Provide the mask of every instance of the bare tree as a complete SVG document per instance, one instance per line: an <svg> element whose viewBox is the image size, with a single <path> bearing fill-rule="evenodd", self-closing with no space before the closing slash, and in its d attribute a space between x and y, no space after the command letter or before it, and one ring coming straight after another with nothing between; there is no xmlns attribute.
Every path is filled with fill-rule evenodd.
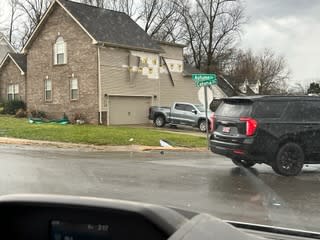
<svg viewBox="0 0 320 240"><path fill-rule="evenodd" d="M187 41L191 49L193 60L198 69L202 68L206 71L209 72L215 69L219 68L220 62L224 60L228 51L232 48L236 38L240 31L241 27L246 21L243 12L243 7L240 0L198 0L194 3L182 0L180 0L179 3L181 12L187 32Z"/></svg>
<svg viewBox="0 0 320 240"><path fill-rule="evenodd" d="M229 67L225 74L233 85L237 87L244 82L245 79L253 81L260 81L261 85L260 94L273 94L286 93L287 89L287 83L289 79L290 73L285 60L284 56L278 56L273 52L269 49L265 49L261 54L255 55L249 50L245 52L241 51L237 52L234 57L234 61L230 63Z"/></svg>
<svg viewBox="0 0 320 240"><path fill-rule="evenodd" d="M295 83L294 85L289 87L288 90L288 95L306 95L307 93L307 87L303 85L300 83Z"/></svg>
<svg viewBox="0 0 320 240"><path fill-rule="evenodd" d="M137 17L137 1L131 0L80 0L81 3L83 3L101 8L111 9L112 10L123 12L125 13L131 17Z"/></svg>
<svg viewBox="0 0 320 240"><path fill-rule="evenodd" d="M137 1L131 0L110 0L109 3L109 8L113 9L114 10L126 13L128 15L133 18L135 17L136 19L137 15Z"/></svg>
<svg viewBox="0 0 320 240"><path fill-rule="evenodd" d="M49 0L17 0L19 8L26 18L26 21L23 22L21 36L21 44L24 45L27 41L33 32L36 27L40 22L42 18L49 6L50 2Z"/></svg>
<svg viewBox="0 0 320 240"><path fill-rule="evenodd" d="M179 26L180 22L180 15L178 10L179 6L174 0L143 0L141 4L141 10L138 18L144 30L152 37L159 40L166 40L173 41L178 39L182 32Z"/></svg>
<svg viewBox="0 0 320 240"><path fill-rule="evenodd" d="M8 0L8 2L10 9L9 21L7 29L7 33L8 39L11 44L13 44L14 40L14 36L13 38L14 33L17 29L17 20L21 17L21 13L19 13L18 4L18 0Z"/></svg>
<svg viewBox="0 0 320 240"><path fill-rule="evenodd" d="M107 1L105 0L81 0L81 2L86 4L102 8L107 8Z"/></svg>

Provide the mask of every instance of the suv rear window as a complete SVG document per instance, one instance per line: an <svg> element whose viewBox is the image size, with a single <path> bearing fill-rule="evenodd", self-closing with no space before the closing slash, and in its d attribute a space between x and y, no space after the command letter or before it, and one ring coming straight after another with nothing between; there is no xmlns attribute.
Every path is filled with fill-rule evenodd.
<svg viewBox="0 0 320 240"><path fill-rule="evenodd" d="M255 104L254 113L254 117L259 118L280 118L282 113L284 112L288 104L287 102L258 102Z"/></svg>
<svg viewBox="0 0 320 240"><path fill-rule="evenodd" d="M246 117L250 116L252 108L252 102L248 101L233 101L229 102L223 102L218 108L215 113L215 115L219 116L232 117Z"/></svg>

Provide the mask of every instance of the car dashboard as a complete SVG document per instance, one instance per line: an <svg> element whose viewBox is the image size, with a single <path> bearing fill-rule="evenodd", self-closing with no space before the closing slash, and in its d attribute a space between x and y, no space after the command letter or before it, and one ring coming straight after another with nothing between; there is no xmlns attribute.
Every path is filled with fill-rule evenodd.
<svg viewBox="0 0 320 240"><path fill-rule="evenodd" d="M176 240L203 239L241 239L245 240L262 239L252 229L250 234L231 225L208 214L195 214L187 218L175 210L155 205L108 199L103 199L84 197L30 194L26 195L10 195L0 197L0 209L1 213L0 224L2 239L11 239L24 240L28 239L37 240L109 240L132 239Z"/></svg>

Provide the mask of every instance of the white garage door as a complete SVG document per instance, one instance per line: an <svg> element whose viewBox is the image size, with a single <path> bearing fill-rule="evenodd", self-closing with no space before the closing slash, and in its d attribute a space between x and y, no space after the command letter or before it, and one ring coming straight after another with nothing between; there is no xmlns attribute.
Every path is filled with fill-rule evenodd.
<svg viewBox="0 0 320 240"><path fill-rule="evenodd" d="M149 108L151 105L151 97L134 97L111 96L109 99L109 105L110 123L111 125L128 124L141 124L149 122L148 118Z"/></svg>

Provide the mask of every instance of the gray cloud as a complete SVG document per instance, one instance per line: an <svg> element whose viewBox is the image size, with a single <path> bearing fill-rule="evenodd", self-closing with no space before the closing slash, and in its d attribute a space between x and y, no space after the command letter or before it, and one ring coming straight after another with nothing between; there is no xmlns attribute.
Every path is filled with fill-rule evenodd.
<svg viewBox="0 0 320 240"><path fill-rule="evenodd" d="M267 1L257 0L246 0L246 14L250 18L249 22L244 28L243 35L241 41L241 46L245 48L251 48L256 51L260 51L266 48L271 48L278 54L285 56L292 73L292 80L295 82L308 82L312 79L319 78L320 76L319 58L320 54L319 42L320 38L320 0L271 0Z"/></svg>
<svg viewBox="0 0 320 240"><path fill-rule="evenodd" d="M299 17L303 17L314 14L314 17L318 17L317 11L320 7L320 0L247 0L245 4L246 4L247 12L252 16L256 18L272 17L295 16Z"/></svg>

